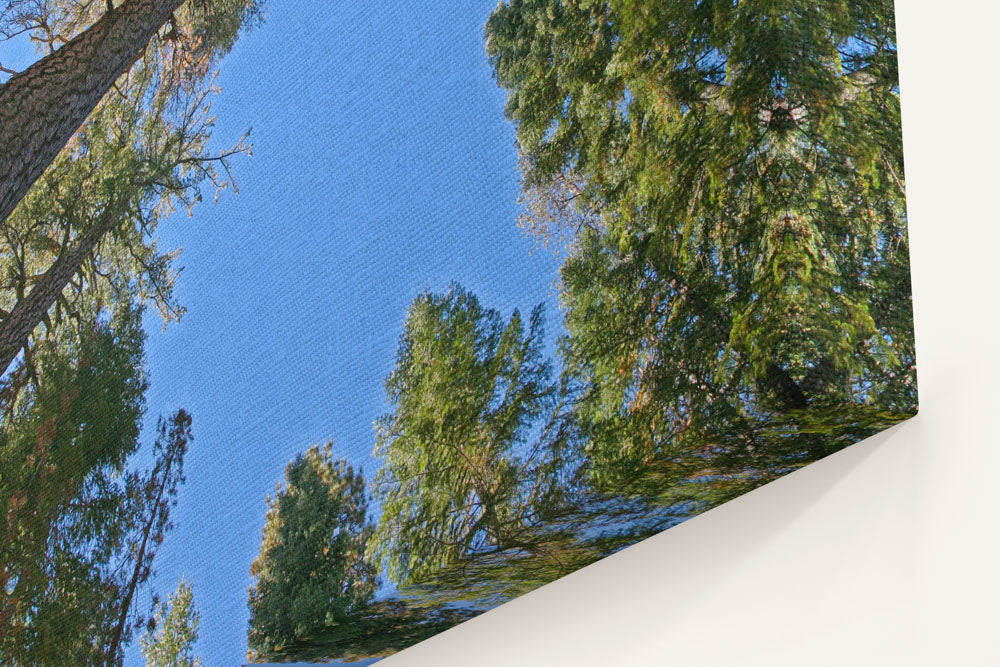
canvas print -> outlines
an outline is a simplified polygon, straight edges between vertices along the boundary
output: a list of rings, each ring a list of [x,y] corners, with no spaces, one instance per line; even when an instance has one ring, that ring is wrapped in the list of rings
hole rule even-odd
[[[220,0],[1,0],[0,28],[0,662],[9,665],[177,665],[297,662],[370,664],[903,421],[917,410],[895,23],[891,0],[480,0],[457,3]]]

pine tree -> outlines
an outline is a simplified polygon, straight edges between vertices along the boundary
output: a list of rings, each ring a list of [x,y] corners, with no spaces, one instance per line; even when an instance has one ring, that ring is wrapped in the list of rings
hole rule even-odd
[[[64,331],[65,339],[38,348],[38,379],[14,400],[0,425],[0,503],[7,527],[0,535],[0,583],[5,593],[0,599],[0,662],[13,665],[84,664],[120,664],[124,646],[141,620],[135,594],[149,579],[156,550],[171,527],[168,511],[175,500],[189,434],[185,429],[162,432],[152,451],[157,463],[146,473],[130,470],[129,460],[140,448],[139,434],[146,386],[142,348],[141,311],[131,311],[72,336]],[[181,410],[170,423],[189,424],[190,418]]]
[[[167,21],[184,0],[129,0],[116,8],[109,1],[105,15],[89,28],[52,53],[0,86],[0,224],[8,217],[16,205],[80,126],[119,76],[135,61],[151,38]]]
[[[173,525],[170,519],[170,508],[175,505],[179,485],[184,482],[183,461],[191,439],[191,416],[180,409],[170,420],[159,422],[159,436],[154,446],[156,462],[141,488],[134,516],[133,531],[135,537],[130,549],[131,570],[125,573],[126,577],[119,589],[119,613],[110,633],[109,641],[105,649],[106,663],[113,664],[120,661],[122,650],[131,632],[129,622],[134,599],[140,585],[150,578],[157,549]]]
[[[245,17],[261,11],[257,0],[228,0],[210,3],[203,0],[187,0],[185,12],[179,12],[185,0],[126,0],[117,5],[114,0],[73,5],[66,14],[75,22],[84,21],[100,11],[99,17],[84,29],[49,31],[51,52],[26,70],[15,75],[0,87],[0,225],[4,221],[113,85],[140,57],[152,39],[169,23],[171,28],[164,35],[174,38],[178,36],[178,24],[191,17],[191,35],[199,44],[190,54],[224,45],[227,50]],[[18,6],[23,3],[12,3],[0,17],[31,26],[49,26],[50,14],[61,15],[60,8],[43,7],[40,16],[32,16],[31,9]],[[177,13],[186,14],[178,21]],[[61,42],[56,45],[55,34]]]
[[[718,480],[731,473],[758,484],[915,412],[914,363],[894,24],[891,2],[703,1],[512,0],[497,7],[486,26],[487,48],[499,83],[508,90],[507,116],[516,123],[527,194],[574,186],[579,230],[562,270],[569,369],[589,387],[578,413],[587,429],[595,479],[620,485],[659,463],[673,471],[656,484],[706,476]]]
[[[376,570],[365,557],[366,544],[372,532],[366,518],[367,508],[364,478],[343,460],[332,460],[332,442],[323,447],[314,446],[295,458],[286,468],[284,488],[279,484],[273,497],[267,499],[267,511],[260,552],[251,569],[254,582],[249,591],[248,602],[250,613],[248,644],[252,655],[260,655],[331,625],[343,622],[361,610],[370,602],[376,586]]]
[[[194,605],[192,589],[182,577],[175,592],[171,594],[168,601],[160,603],[157,607],[152,627],[140,640],[141,650],[147,667],[198,667],[203,663],[194,654],[194,645],[197,641],[200,616]]]
[[[370,550],[377,562],[386,562],[390,578],[400,583],[413,583],[460,559],[507,550],[544,550],[533,534],[532,526],[560,503],[566,455],[572,443],[572,428],[567,416],[567,400],[542,353],[543,321],[541,305],[534,309],[526,326],[517,310],[505,324],[497,311],[481,307],[475,296],[455,284],[445,295],[421,294],[410,307],[395,367],[385,385],[395,410],[378,421],[376,453],[384,461],[375,483],[382,512]]]
[[[231,47],[241,27],[260,13],[253,0],[231,0],[204,8],[198,3],[188,4],[171,19],[171,32],[154,37],[154,42],[116,83],[115,88],[97,107],[90,118],[2,226],[5,245],[3,258],[6,293],[0,293],[0,367],[6,369],[39,325],[51,326],[78,309],[76,299],[117,300],[124,294],[156,303],[166,320],[178,317],[183,310],[172,298],[174,254],[159,252],[152,238],[159,221],[179,205],[189,208],[201,198],[201,184],[208,179],[219,189],[228,185],[217,170],[229,173],[227,158],[250,149],[243,141],[213,157],[206,148],[213,124],[208,100],[215,90],[211,70],[215,62]],[[36,35],[73,35],[85,32],[99,4],[68,5],[49,2],[18,20],[32,26]]]

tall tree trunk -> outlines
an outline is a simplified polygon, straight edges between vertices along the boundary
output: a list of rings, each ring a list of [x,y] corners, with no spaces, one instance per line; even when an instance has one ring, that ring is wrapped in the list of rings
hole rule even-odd
[[[134,63],[151,38],[166,22],[184,0],[127,0],[122,5],[109,11],[92,26],[52,53],[0,86],[0,223],[6,220],[14,208],[83,123],[115,81]]]
[[[189,426],[191,420],[181,410],[173,421],[176,429],[171,431],[167,451],[162,470],[162,475],[156,484],[156,494],[150,509],[150,514],[142,528],[142,535],[135,557],[135,564],[131,575],[123,593],[119,615],[110,642],[106,648],[105,665],[111,667],[117,664],[116,660],[122,641],[133,599],[138,586],[144,579],[143,570],[146,565],[147,551],[158,522],[161,528],[166,518],[164,512],[168,511],[171,498],[176,489],[176,476],[171,478],[171,471],[173,467],[183,455],[187,439],[187,433],[179,425],[185,417]],[[153,471],[154,480],[157,472],[158,464]]]
[[[109,204],[100,217],[88,231],[84,233],[74,248],[62,253],[42,276],[26,297],[16,303],[9,314],[0,325],[0,374],[6,371],[20,350],[25,345],[30,334],[42,321],[46,313],[56,301],[59,295],[108,231],[112,228],[117,218],[113,205]]]

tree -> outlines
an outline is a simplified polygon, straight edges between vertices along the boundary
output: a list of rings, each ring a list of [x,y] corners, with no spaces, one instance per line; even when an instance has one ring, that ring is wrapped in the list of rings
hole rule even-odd
[[[183,470],[183,460],[191,438],[191,417],[183,410],[178,410],[168,423],[161,420],[159,427],[159,437],[154,446],[154,453],[157,457],[156,462],[146,481],[142,486],[139,501],[135,534],[137,538],[131,546],[130,555],[133,565],[128,577],[120,588],[120,610],[106,649],[106,664],[114,664],[120,660],[120,653],[130,629],[129,618],[137,588],[150,577],[157,547],[162,543],[165,535],[173,526],[170,520],[170,508],[175,505],[178,486],[185,481]]]
[[[142,369],[142,334],[137,317],[123,317],[110,325],[82,332],[79,345],[39,349],[39,383],[22,397],[0,428],[0,506],[4,511],[5,528],[0,539],[0,584],[5,595],[0,599],[0,655],[7,664],[42,664],[71,655],[83,657],[93,650],[92,641],[99,639],[102,620],[114,612],[114,582],[102,576],[127,543],[127,527],[119,521],[126,494],[116,482],[128,456],[135,451],[144,402],[145,378]]]
[[[148,667],[197,667],[201,665],[201,660],[194,656],[194,645],[198,638],[198,629],[200,617],[194,606],[193,595],[190,585],[182,578],[175,592],[170,595],[168,602],[160,603],[156,610],[154,624],[155,630],[151,629],[140,640],[142,654]]]
[[[0,600],[0,658],[6,665],[64,664],[67,658],[84,663],[120,664],[123,647],[142,618],[136,616],[135,591],[149,579],[155,549],[170,526],[166,516],[174,499],[187,438],[183,431],[162,432],[153,450],[157,460],[151,473],[130,472],[127,461],[139,450],[139,428],[144,407],[145,376],[143,365],[141,311],[130,311],[72,336],[64,331],[65,340],[39,347],[39,378],[16,398],[0,427],[0,507],[4,511],[5,529],[0,536],[0,582],[5,593]],[[172,423],[190,422],[182,410]]]
[[[499,84],[508,90],[507,116],[516,123],[526,193],[573,187],[579,231],[561,273],[567,316],[567,368],[588,387],[577,411],[587,431],[593,479],[619,486],[661,463],[670,469],[668,482],[732,475],[760,483],[915,412],[916,404],[894,24],[892,2],[681,2],[511,0],[497,7],[486,26],[487,47]]]
[[[382,511],[369,551],[378,562],[386,562],[391,579],[399,583],[413,583],[460,559],[489,551],[545,549],[532,534],[532,527],[559,504],[566,487],[565,462],[573,431],[567,418],[566,397],[543,355],[543,313],[541,305],[533,310],[526,329],[517,310],[505,324],[497,311],[483,308],[472,294],[454,284],[445,295],[423,293],[410,306],[395,368],[385,384],[394,410],[378,422],[375,454],[384,460],[375,482]]]
[[[102,16],[85,30],[68,39],[59,47],[23,72],[15,75],[0,87],[0,224],[8,217],[16,205],[81,125],[118,78],[125,73],[141,54],[155,34],[172,18],[184,0],[126,0],[115,7],[113,0],[103,3],[87,3],[89,8],[77,13],[85,15],[90,11],[105,10]],[[212,3],[188,0],[194,11],[212,13]],[[17,11],[13,18],[30,26],[32,19]],[[232,2],[219,3],[225,9],[231,8]]]
[[[21,73],[14,76],[0,88],[0,160],[0,222],[6,219],[20,200],[87,117],[114,82],[135,60],[154,33],[164,25],[183,0],[129,0],[116,8],[109,3],[104,16],[86,31]]]
[[[170,527],[169,508],[176,500],[191,419],[181,410],[160,431],[152,470],[131,471],[128,461],[139,449],[138,430],[144,404],[141,314],[146,303],[155,303],[167,321],[183,312],[172,296],[174,253],[158,251],[154,237],[157,223],[179,205],[189,208],[201,198],[204,181],[223,187],[216,168],[227,170],[226,156],[250,150],[243,142],[215,157],[206,150],[213,123],[207,99],[215,92],[212,69],[259,6],[254,0],[184,3],[137,53],[82,127],[0,227],[0,361],[6,371],[0,381],[0,452],[4,472],[0,477],[0,500],[7,526],[0,539],[0,570],[5,594],[0,601],[0,662],[15,664],[64,663],[67,657],[82,663],[118,664],[135,628],[143,624],[136,593],[148,583],[156,550]],[[68,44],[103,20],[108,3],[49,0],[13,0],[0,7],[0,36],[26,32],[49,52],[72,53]],[[11,82],[0,88],[0,98],[10,100]],[[123,5],[112,12],[132,11]]]
[[[5,257],[10,293],[0,311],[0,366],[6,369],[39,324],[51,325],[50,308],[56,321],[74,310],[65,290],[77,276],[76,294],[84,291],[84,284],[111,283],[103,298],[120,298],[122,292],[155,302],[166,319],[178,317],[183,310],[171,299],[173,253],[160,253],[151,239],[158,222],[180,204],[189,208],[201,198],[200,184],[208,178],[218,189],[227,185],[216,173],[216,164],[229,173],[226,159],[236,153],[250,151],[244,141],[214,157],[205,150],[213,125],[207,98],[215,91],[210,72],[213,65],[232,45],[241,27],[261,12],[256,0],[229,0],[223,3],[188,3],[172,20],[171,32],[158,36],[99,106],[42,179],[1,228],[11,253]],[[98,8],[97,2],[81,6],[45,3],[17,15],[16,23],[37,36],[47,35],[50,49],[55,35],[70,36],[84,30]]]
[[[267,652],[328,626],[344,622],[370,602],[377,584],[377,571],[365,557],[366,544],[371,534],[371,527],[366,518],[367,507],[364,478],[343,460],[332,460],[332,442],[323,447],[313,446],[286,466],[284,489],[278,484],[274,498],[267,497],[267,511],[260,553],[250,569],[255,583],[249,588],[248,603],[250,610],[248,642],[252,655]]]

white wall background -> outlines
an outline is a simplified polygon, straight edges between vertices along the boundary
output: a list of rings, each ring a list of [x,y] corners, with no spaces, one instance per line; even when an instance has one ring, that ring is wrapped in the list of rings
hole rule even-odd
[[[994,205],[1000,186],[1000,133],[998,57],[1000,7],[985,0],[897,0],[897,6],[921,409],[916,418],[386,660],[385,667],[448,667],[528,665],[787,666],[1000,665],[1000,438],[994,424],[1000,401],[1000,291],[1000,218]]]

